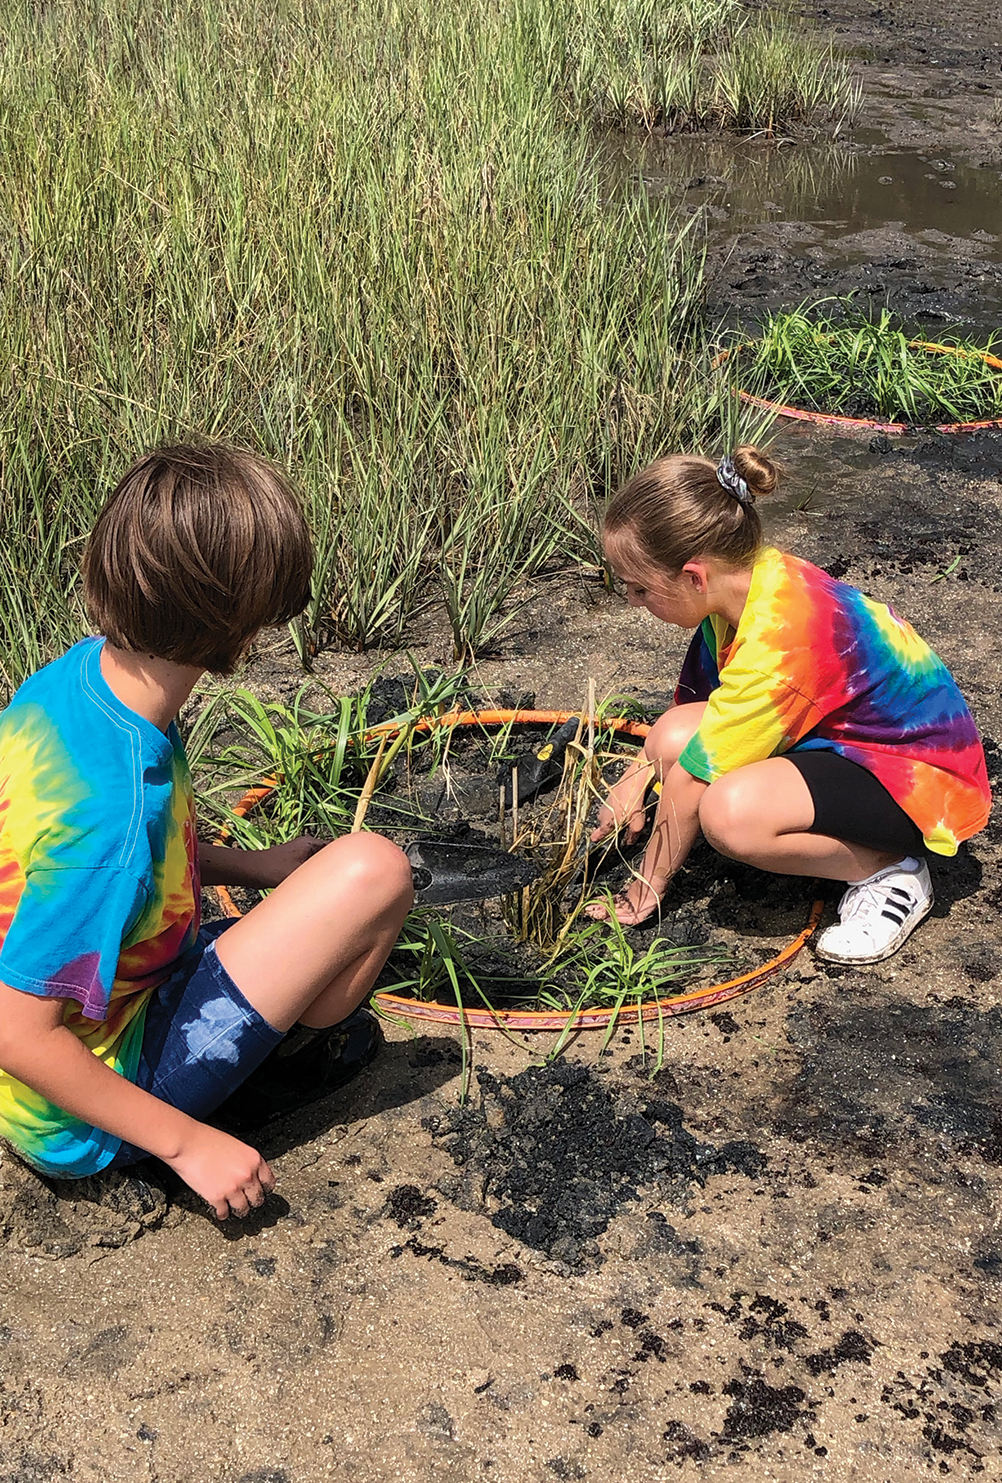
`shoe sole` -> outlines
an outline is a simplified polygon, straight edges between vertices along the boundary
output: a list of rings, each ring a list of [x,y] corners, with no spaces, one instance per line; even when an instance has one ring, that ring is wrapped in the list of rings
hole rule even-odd
[[[867,956],[844,956],[823,950],[820,945],[815,948],[815,956],[823,961],[848,966],[864,966],[883,961],[892,956],[899,950],[930,912],[934,904],[934,898],[930,898],[918,916],[911,921],[906,931],[900,932],[885,949],[878,953]]]

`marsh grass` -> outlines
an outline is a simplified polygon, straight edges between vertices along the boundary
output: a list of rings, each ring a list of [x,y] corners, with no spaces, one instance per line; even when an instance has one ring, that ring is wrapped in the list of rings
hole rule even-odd
[[[135,455],[156,442],[206,435],[257,447],[290,468],[304,492],[318,548],[314,597],[295,638],[305,660],[322,643],[398,645],[424,608],[444,605],[459,656],[496,642],[528,577],[551,563],[597,559],[593,504],[657,451],[712,442],[722,395],[707,369],[700,228],[649,202],[639,174],[611,189],[600,182],[591,130],[621,91],[623,121],[647,119],[649,105],[630,101],[659,67],[680,100],[697,74],[717,92],[751,31],[735,27],[736,2],[617,0],[609,12],[595,0],[469,0],[462,7],[390,0],[340,7],[314,0],[171,0],[153,10],[132,0],[28,6],[0,0],[0,240],[0,477],[0,680],[7,691],[84,629],[76,576],[81,543],[108,489]],[[772,127],[783,110],[774,99],[747,109],[748,126]],[[699,90],[690,99],[694,125],[705,111]]]
[[[500,920],[485,919],[480,933],[452,920],[448,912],[422,907],[411,914],[379,985],[402,995],[493,1009],[519,1007],[573,1011],[587,1007],[618,1010],[681,989],[711,964],[730,961],[734,954],[720,945],[673,944],[668,931],[646,947],[636,948],[616,922],[608,926],[582,918],[583,903],[597,894],[584,869],[590,816],[601,784],[601,768],[624,755],[606,718],[619,707],[595,705],[592,697],[576,740],[567,746],[561,780],[552,794],[504,820],[503,836],[517,852],[542,858],[545,869],[531,886],[502,902]],[[410,785],[416,771],[424,778],[450,763],[451,729],[416,730],[417,721],[449,711],[466,691],[466,675],[426,677],[416,668],[410,704],[375,729],[368,720],[370,690],[353,697],[332,697],[332,711],[316,710],[322,689],[311,682],[289,703],[263,702],[242,688],[215,697],[188,727],[187,740],[198,775],[200,808],[234,844],[258,849],[306,833],[329,838],[370,826],[404,840],[435,829],[435,820],[421,817]],[[500,756],[509,763],[525,748],[525,737],[504,726],[469,735],[473,766],[493,776]],[[278,786],[246,815],[236,812],[238,798],[247,789],[273,780]]]
[[[427,772],[439,766],[449,741],[442,732],[415,732],[415,722],[453,709],[466,683],[461,673],[429,679],[416,668],[410,705],[373,728],[367,719],[371,687],[355,696],[328,696],[334,709],[326,712],[313,709],[325,689],[309,680],[289,703],[263,701],[243,687],[221,692],[204,706],[184,738],[199,785],[199,810],[237,844],[251,848],[267,847],[307,833],[334,839],[355,827],[370,779],[376,789],[399,751],[408,766],[415,751],[422,752]],[[273,782],[277,785],[261,805],[242,815],[234,809],[247,790]],[[414,810],[401,803],[401,827],[415,828]],[[395,802],[389,795],[380,802],[392,825]],[[391,738],[393,752],[382,743]]]
[[[847,62],[805,25],[781,9],[755,16],[736,0],[557,0],[548,6],[528,6],[548,71],[561,80],[568,111],[576,119],[589,114],[599,122],[669,132],[714,127],[773,133],[818,120],[842,123],[858,105],[858,91]]]
[[[999,349],[994,338],[983,345],[937,332],[937,339],[958,353],[936,353],[923,348],[887,309],[873,321],[849,306],[839,318],[824,302],[770,317],[750,350],[742,350],[731,369],[745,388],[789,404],[831,414],[888,419],[912,425],[1002,419],[1002,371],[985,361],[983,353]]]

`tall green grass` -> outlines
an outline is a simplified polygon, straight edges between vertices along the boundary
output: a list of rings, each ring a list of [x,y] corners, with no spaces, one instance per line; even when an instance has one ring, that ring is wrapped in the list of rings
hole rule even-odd
[[[736,0],[556,0],[553,4],[532,9],[548,71],[561,81],[570,111],[576,118],[588,112],[603,122],[669,131],[716,127],[773,133],[820,119],[839,123],[856,111],[859,95],[847,60],[782,8],[756,14]]]
[[[707,374],[701,311],[703,247],[696,230],[649,203],[638,178],[610,193],[600,184],[589,133],[609,91],[644,71],[669,43],[651,0],[616,0],[609,19],[598,0],[362,0],[349,7],[313,0],[169,0],[155,9],[133,0],[65,0],[37,7],[0,0],[0,481],[0,681],[7,690],[82,629],[76,570],[82,540],[110,484],[139,452],[158,441],[203,435],[254,445],[287,465],[304,491],[317,541],[317,582],[300,643],[397,644],[422,608],[444,604],[459,655],[494,641],[527,577],[551,560],[595,555],[589,504],[656,451],[710,440],[722,392]],[[711,72],[737,10],[733,0],[677,0],[670,49],[697,52]]]

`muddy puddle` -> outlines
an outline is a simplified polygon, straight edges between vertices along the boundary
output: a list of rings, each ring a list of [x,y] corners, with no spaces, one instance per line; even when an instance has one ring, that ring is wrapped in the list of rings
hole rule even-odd
[[[1002,324],[1002,158],[970,159],[936,141],[923,148],[901,146],[879,128],[855,127],[836,139],[808,141],[745,140],[697,135],[644,140],[606,139],[602,148],[609,170],[622,181],[641,180],[653,197],[672,209],[703,218],[716,280],[711,287],[711,308],[729,323],[753,321],[757,308],[789,307],[804,299],[856,293],[894,308],[916,323],[954,323],[987,336]]]
[[[944,238],[963,242],[972,256],[1002,262],[1002,169],[974,167],[930,151],[888,149],[878,140],[866,145],[855,132],[853,144],[775,144],[712,139],[673,139],[628,151],[654,195],[675,194],[681,182],[687,209],[704,208],[713,230],[746,234],[781,221],[815,226],[819,242],[850,263],[867,257],[860,234],[892,227],[905,230],[936,252],[945,251]]]

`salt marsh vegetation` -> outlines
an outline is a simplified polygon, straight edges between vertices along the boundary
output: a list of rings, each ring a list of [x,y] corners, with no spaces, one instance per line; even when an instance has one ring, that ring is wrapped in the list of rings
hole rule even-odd
[[[704,253],[699,224],[649,200],[639,177],[609,185],[596,163],[595,126],[772,128],[846,107],[845,72],[826,47],[781,18],[749,20],[733,0],[479,0],[431,6],[424,0],[364,0],[347,8],[313,0],[170,0],[153,10],[132,0],[64,0],[28,7],[0,0],[0,233],[0,462],[0,679],[5,692],[82,631],[76,571],[82,541],[111,482],[149,444],[197,436],[232,439],[261,449],[289,467],[307,500],[319,555],[313,601],[297,636],[305,658],[321,642],[398,645],[426,606],[445,608],[460,657],[484,649],[507,620],[513,593],[549,562],[596,558],[591,504],[661,448],[712,443],[723,394],[709,364],[702,310]],[[803,63],[763,67],[763,46]]]

